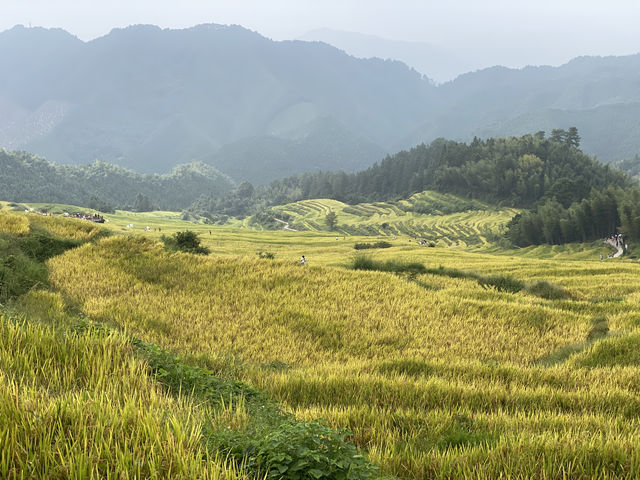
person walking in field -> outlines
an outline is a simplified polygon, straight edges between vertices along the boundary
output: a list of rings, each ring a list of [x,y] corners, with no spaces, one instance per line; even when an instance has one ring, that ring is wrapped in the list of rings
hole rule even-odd
[[[306,259],[304,255],[303,254],[300,261],[301,265],[305,265],[306,263]]]

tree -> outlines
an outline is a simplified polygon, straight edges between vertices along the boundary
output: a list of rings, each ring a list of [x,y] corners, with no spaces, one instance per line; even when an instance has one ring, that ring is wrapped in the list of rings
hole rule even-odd
[[[154,207],[150,199],[145,195],[140,193],[136,196],[133,207],[133,210],[137,212],[145,212],[154,210]]]
[[[189,253],[206,255],[210,253],[210,250],[200,244],[200,240],[195,232],[187,230],[183,232],[177,232],[170,237],[162,236],[161,240],[165,243],[165,248],[172,251],[179,251]]]
[[[553,129],[551,133],[551,140],[557,142],[565,142],[567,133],[564,129]]]
[[[328,226],[330,230],[335,230],[335,229],[337,225],[337,215],[334,211],[330,211],[326,216],[325,218],[325,222],[327,226]]]
[[[579,148],[581,138],[578,133],[578,129],[575,127],[570,127],[567,133],[566,134],[565,139],[566,143],[577,148]]]

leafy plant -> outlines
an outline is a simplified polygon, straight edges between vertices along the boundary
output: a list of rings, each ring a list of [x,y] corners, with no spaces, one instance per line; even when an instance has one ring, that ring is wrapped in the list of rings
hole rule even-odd
[[[192,231],[188,230],[183,232],[177,232],[173,235],[169,237],[163,235],[161,238],[167,250],[174,251],[179,251],[187,253],[206,255],[210,253],[210,251],[207,247],[201,246],[201,242],[196,233]]]

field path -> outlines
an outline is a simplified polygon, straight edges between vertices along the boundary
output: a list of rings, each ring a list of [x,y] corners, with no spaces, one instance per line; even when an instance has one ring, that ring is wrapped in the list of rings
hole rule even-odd
[[[623,247],[619,246],[617,246],[615,242],[609,239],[608,239],[604,241],[613,247],[617,249],[617,252],[613,255],[613,259],[614,258],[620,257],[623,253],[624,252]]]
[[[272,218],[276,221],[284,224],[283,229],[283,230],[294,231],[298,231],[295,229],[293,229],[289,227],[289,223],[280,219],[274,217]]]

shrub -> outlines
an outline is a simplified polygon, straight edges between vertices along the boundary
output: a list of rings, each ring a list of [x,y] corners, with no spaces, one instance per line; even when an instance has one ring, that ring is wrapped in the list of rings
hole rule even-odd
[[[177,232],[170,237],[162,236],[161,238],[167,250],[174,251],[179,251],[187,253],[199,254],[206,255],[210,253],[210,250],[200,244],[200,240],[195,232],[187,230],[183,232]]]
[[[377,469],[358,454],[355,446],[345,438],[352,433],[347,430],[335,431],[317,421],[311,422],[302,422],[290,420],[256,441],[255,460],[269,470],[266,478],[291,480],[306,479],[333,479],[340,480],[373,478]]]
[[[384,241],[378,241],[380,242],[372,243],[357,243],[354,245],[354,249],[359,250],[365,249],[384,248],[388,248],[392,247],[392,244],[388,242]]]
[[[388,260],[384,262],[374,260],[368,256],[363,254],[359,254],[354,256],[350,267],[355,270],[372,270],[395,273],[407,273],[413,275],[425,273],[427,270],[424,265],[418,262],[404,262],[396,260]]]

